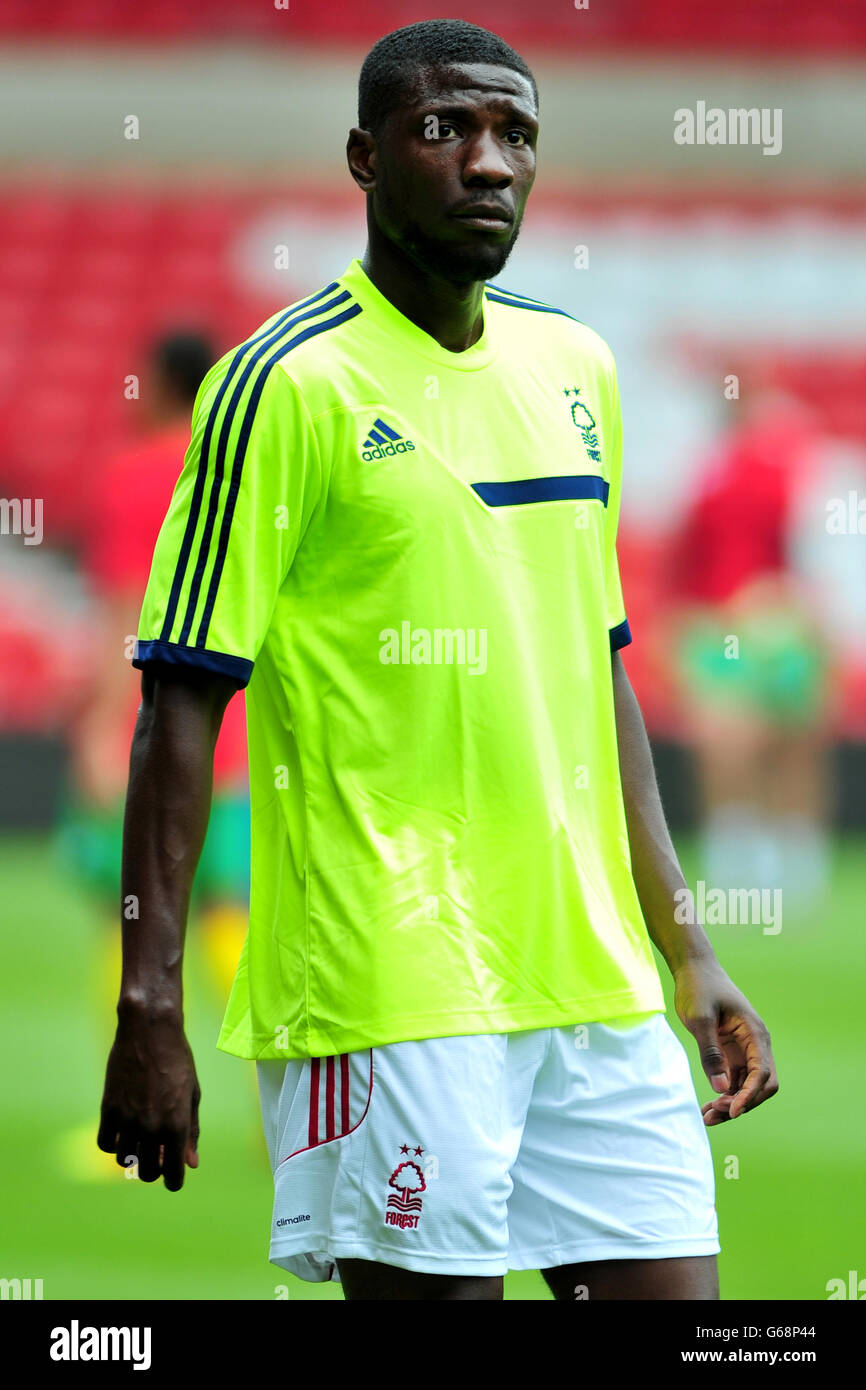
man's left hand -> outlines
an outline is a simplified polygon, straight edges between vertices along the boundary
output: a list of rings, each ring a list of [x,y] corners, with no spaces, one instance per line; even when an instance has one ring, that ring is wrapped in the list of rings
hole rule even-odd
[[[769,1033],[763,1021],[714,958],[707,961],[690,961],[674,972],[676,1011],[683,1024],[694,1036],[698,1044],[702,1065],[717,1097],[701,1107],[705,1125],[709,1127],[738,1117],[776,1094],[779,1088]]]

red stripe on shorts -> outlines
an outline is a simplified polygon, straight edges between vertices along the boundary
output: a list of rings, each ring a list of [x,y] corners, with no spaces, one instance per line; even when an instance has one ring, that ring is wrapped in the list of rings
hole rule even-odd
[[[368,1087],[364,1112],[354,1124],[349,1123],[349,1063],[347,1055],[341,1056],[341,1118],[344,1127],[341,1135],[332,1135],[327,1139],[318,1139],[318,1127],[320,1066],[321,1059],[310,1059],[310,1107],[308,1143],[307,1147],[296,1150],[279,1160],[280,1165],[295,1156],[352,1132],[358,1128],[367,1116],[371,1102],[373,1087],[373,1048],[369,1048],[369,1066]],[[331,1064],[336,1059],[330,1058]]]
[[[340,1056],[341,1078],[341,1128],[343,1134],[348,1134],[350,1127],[349,1092],[349,1061],[347,1053]]]
[[[335,1137],[334,1111],[335,1107],[335,1074],[334,1057],[327,1057],[326,1082],[326,1139],[331,1139]]]
[[[310,1075],[310,1106],[308,1140],[310,1147],[317,1145],[318,1141],[319,1078],[320,1061],[317,1057],[311,1060]]]

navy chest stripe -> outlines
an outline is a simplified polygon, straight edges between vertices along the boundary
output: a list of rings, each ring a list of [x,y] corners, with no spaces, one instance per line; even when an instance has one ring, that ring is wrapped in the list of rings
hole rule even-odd
[[[599,500],[607,507],[610,483],[598,475],[567,475],[534,478],[504,482],[479,482],[471,485],[484,502],[491,507],[519,505],[555,500]]]

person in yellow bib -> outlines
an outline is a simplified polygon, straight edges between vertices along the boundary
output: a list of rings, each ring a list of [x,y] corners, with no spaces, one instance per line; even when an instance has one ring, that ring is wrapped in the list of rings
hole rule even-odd
[[[139,893],[142,919],[125,936],[118,1033],[108,1064],[99,1145],[117,1155],[139,1152],[139,1176],[176,1190],[197,1160],[198,1084],[182,1021],[182,941],[188,895],[207,821],[211,747],[228,699],[246,687],[252,824],[251,922],[218,1042],[222,1050],[256,1062],[276,1187],[270,1259],[308,1280],[340,1279],[347,1298],[500,1299],[507,1268],[541,1269],[558,1299],[585,1285],[593,1298],[716,1298],[718,1237],[707,1126],[739,1116],[776,1091],[767,1029],[721,968],[700,925],[680,925],[675,911],[684,882],[663,818],[643,723],[619,653],[631,640],[615,555],[623,463],[615,360],[603,339],[569,314],[499,284],[534,179],[538,125],[536,84],[524,61],[497,36],[460,20],[414,24],[384,37],[365,59],[347,163],[367,202],[368,250],[325,285],[272,317],[209,372],[195,401],[190,448],[156,547],[133,659],[144,674],[127,809],[124,893]],[[695,1035],[716,1096],[700,1111],[684,1051],[667,1024],[651,938],[674,971],[678,1014]]]

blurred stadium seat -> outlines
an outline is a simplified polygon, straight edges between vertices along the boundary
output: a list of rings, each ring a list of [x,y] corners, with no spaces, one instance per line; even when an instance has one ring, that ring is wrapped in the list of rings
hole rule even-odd
[[[670,50],[674,48],[762,47],[771,41],[776,51],[836,52],[866,47],[866,16],[857,0],[838,0],[831,6],[815,6],[807,0],[766,0],[758,6],[750,0],[730,0],[723,6],[696,6],[692,0],[667,0],[663,6],[649,6],[641,0],[617,0],[585,7],[579,32],[572,23],[574,4],[527,6],[523,0],[477,0],[461,8],[461,15],[478,23],[508,33],[512,42],[550,45],[590,43]],[[400,25],[439,14],[442,7],[420,5],[411,0],[382,0],[374,7],[359,5],[353,0],[290,0],[291,29],[280,25],[281,13],[274,5],[238,5],[235,0],[137,0],[56,0],[49,6],[34,7],[29,0],[0,0],[0,31],[9,36],[89,40],[99,39],[206,40],[238,35],[253,40],[287,33],[326,42],[368,41]]]
[[[124,395],[127,379],[139,369],[148,342],[171,322],[209,330],[221,350],[242,339],[276,308],[318,285],[315,249],[330,266],[333,247],[354,236],[360,207],[348,189],[327,181],[314,188],[275,168],[270,181],[237,183],[230,168],[188,186],[152,167],[146,179],[116,179],[110,167],[58,182],[55,169],[23,166],[0,194],[0,492],[45,499],[45,541],[75,559],[88,533],[88,496],[101,461],[129,441],[141,409]],[[630,486],[621,518],[621,564],[635,640],[628,658],[652,730],[675,738],[678,721],[669,664],[652,636],[664,600],[664,553],[674,517],[668,500],[653,513],[653,493],[675,500],[689,430],[672,439],[664,491],[651,482],[677,399],[684,408],[703,382],[733,369],[750,382],[760,377],[817,407],[825,431],[866,446],[866,353],[829,327],[811,351],[770,323],[739,344],[699,309],[711,262],[679,255],[704,215],[715,245],[734,244],[729,262],[760,281],[763,250],[773,236],[764,219],[773,194],[731,186],[714,199],[682,185],[643,182],[624,169],[619,189],[552,186],[536,194],[533,225],[518,248],[540,268],[526,292],[561,301],[566,275],[544,283],[545,235],[571,238],[579,216],[596,246],[606,243],[619,287],[632,284],[652,247],[656,289],[637,310],[610,295],[611,281],[596,281],[597,300],[584,302],[584,285],[568,284],[568,307],[613,338],[624,381]],[[475,0],[462,14],[504,32],[531,52],[639,54],[772,52],[850,56],[866,50],[866,5],[853,0],[826,8],[791,0],[757,6],[738,0],[720,9],[674,0],[660,8],[626,0],[576,11],[570,4],[528,7],[520,0]],[[294,40],[337,51],[365,45],[386,29],[437,13],[437,6],[392,0],[371,8],[340,0],[291,0],[290,12],[220,0],[202,6],[194,0],[60,0],[48,7],[34,7],[26,0],[0,0],[0,36],[9,44],[125,45],[130,54],[212,42]],[[53,657],[28,647],[8,613],[19,655],[19,691],[3,697],[6,727],[48,708],[41,692]],[[667,392],[663,422],[635,436],[630,420],[645,421],[668,382],[648,370],[660,340],[630,338],[626,314],[643,333],[653,314],[682,375]],[[294,224],[292,272],[277,282],[264,263],[288,206],[310,224]],[[862,662],[851,660],[840,703],[840,731],[853,734],[864,729]],[[864,206],[855,189],[830,187],[821,196],[826,215],[858,229]],[[694,287],[694,305],[673,303],[672,292],[687,282]],[[801,283],[810,275],[808,250],[794,266]],[[693,400],[692,437],[700,437],[700,414]],[[833,266],[820,266],[817,296]],[[804,187],[799,206],[810,215],[810,194]],[[597,302],[615,317],[600,323]]]

